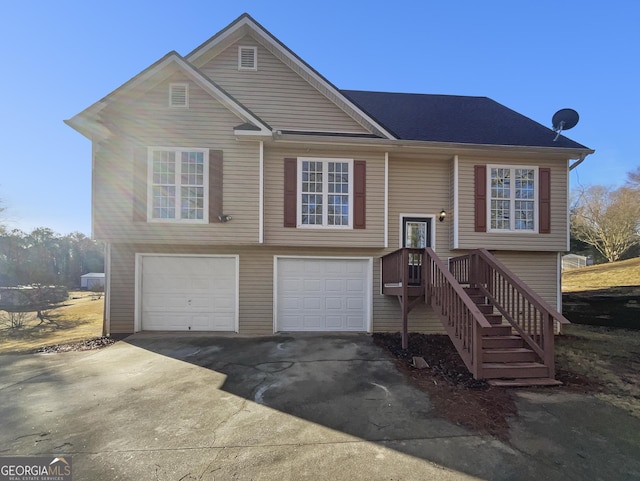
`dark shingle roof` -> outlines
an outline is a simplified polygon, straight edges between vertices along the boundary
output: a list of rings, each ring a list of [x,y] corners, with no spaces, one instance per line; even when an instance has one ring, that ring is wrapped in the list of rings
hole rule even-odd
[[[555,135],[554,131],[486,97],[395,93],[342,90],[340,92],[402,140],[410,140],[475,144],[569,148],[586,149],[588,148],[563,136],[554,142]]]

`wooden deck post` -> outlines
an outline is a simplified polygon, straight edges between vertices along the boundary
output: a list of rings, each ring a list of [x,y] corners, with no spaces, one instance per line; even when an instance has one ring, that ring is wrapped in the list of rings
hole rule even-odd
[[[409,257],[408,250],[404,249],[402,253],[401,273],[402,291],[401,299],[400,300],[402,312],[402,320],[403,324],[402,333],[402,349],[405,350],[408,348],[408,324],[409,302],[408,296],[409,280],[408,272],[409,266],[408,267]]]
[[[555,350],[554,346],[555,342],[555,336],[553,326],[554,318],[548,313],[544,313],[543,325],[544,363],[548,369],[548,377],[555,380]]]

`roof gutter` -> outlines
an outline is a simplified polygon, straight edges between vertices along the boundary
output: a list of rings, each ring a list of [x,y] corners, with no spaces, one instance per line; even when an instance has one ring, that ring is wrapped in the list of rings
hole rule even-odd
[[[595,152],[591,149],[526,146],[517,146],[486,144],[470,144],[450,142],[437,142],[406,140],[393,140],[377,138],[371,139],[340,137],[330,135],[326,136],[282,133],[276,131],[271,141],[278,143],[330,144],[336,146],[377,148],[391,151],[398,150],[418,150],[427,148],[433,151],[441,151],[448,154],[453,150],[459,154],[465,152],[469,153],[499,150],[506,153],[510,152],[520,154],[526,153],[535,154],[561,154],[569,160],[574,159],[580,159],[574,166],[583,161],[586,156]]]
[[[570,171],[577,167],[585,160],[587,155],[589,155],[589,153],[593,153],[594,151],[592,150],[591,152],[584,154],[583,154],[579,157],[577,161],[570,165],[569,170]]]

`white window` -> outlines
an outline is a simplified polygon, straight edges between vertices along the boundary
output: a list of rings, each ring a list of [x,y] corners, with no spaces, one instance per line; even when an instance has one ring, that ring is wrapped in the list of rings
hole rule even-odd
[[[257,47],[243,46],[239,46],[238,51],[238,70],[257,70]]]
[[[346,159],[298,158],[298,227],[307,227],[351,228],[353,213],[353,159]]]
[[[538,201],[537,197],[538,171],[537,167],[488,166],[489,171],[488,182],[488,188],[490,199],[488,206],[490,223],[489,231],[502,231],[535,232],[537,228]]]
[[[209,165],[207,149],[175,148],[149,148],[148,189],[148,202],[151,207],[148,211],[148,221],[177,222],[208,222],[208,185]]]
[[[175,108],[188,108],[189,104],[189,92],[187,83],[171,83],[169,89],[169,106]]]

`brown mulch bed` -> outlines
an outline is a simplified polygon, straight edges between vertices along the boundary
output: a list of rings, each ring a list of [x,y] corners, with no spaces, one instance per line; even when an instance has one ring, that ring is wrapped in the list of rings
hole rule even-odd
[[[101,349],[113,344],[117,341],[110,337],[100,337],[73,343],[68,343],[48,346],[42,347],[34,351],[37,353],[52,353],[76,351],[83,351]]]
[[[409,379],[428,394],[429,398],[439,415],[452,422],[477,432],[491,435],[504,441],[509,440],[509,418],[517,416],[517,410],[513,396],[514,389],[490,386],[485,380],[475,380],[467,369],[448,336],[410,333],[408,350],[403,350],[401,346],[401,337],[399,333],[373,333],[374,343],[386,349],[395,357],[398,368],[407,375]],[[569,361],[561,358],[556,362],[556,379],[564,384],[559,387],[528,388],[526,389],[561,390],[588,393],[594,393],[603,391],[603,385],[597,378],[584,375],[573,369]],[[564,335],[558,337],[556,341],[560,346],[578,341],[580,337]],[[426,369],[418,369],[412,366],[413,356],[423,357],[428,365]]]
[[[484,434],[488,434],[505,441],[509,438],[509,418],[518,415],[511,389],[490,386],[485,380],[474,380],[447,335],[429,335],[413,333],[409,335],[408,350],[402,350],[400,334],[375,333],[373,337],[375,343],[387,349],[395,357],[398,368],[408,376],[410,380],[427,393],[437,412],[446,419],[454,423]],[[417,369],[412,366],[412,356],[422,356],[429,366],[424,369]]]

